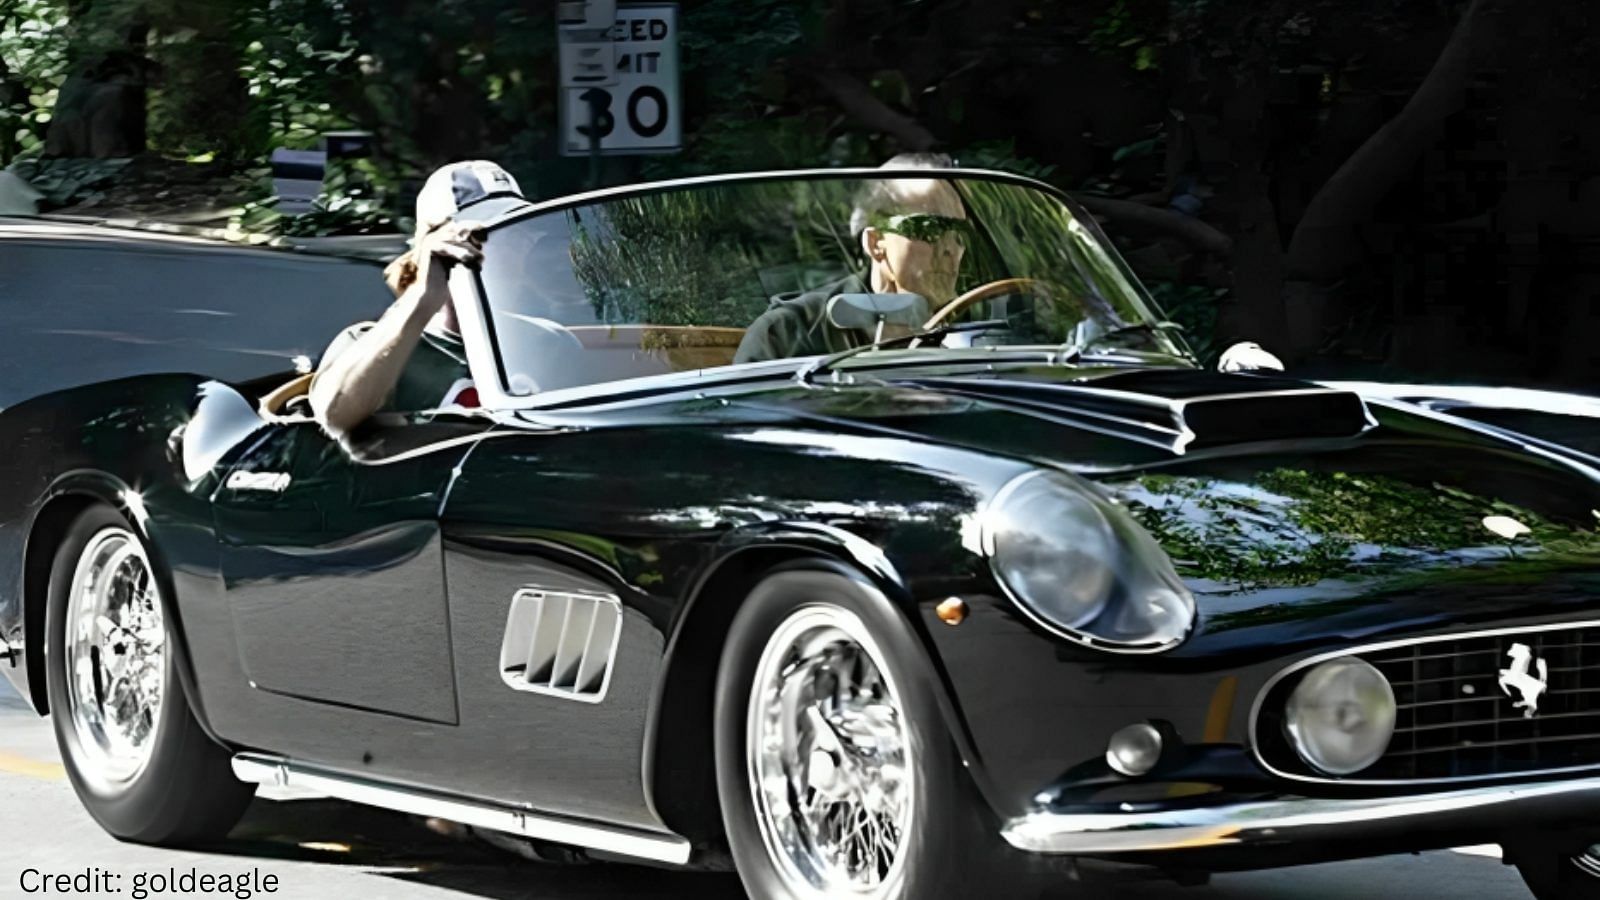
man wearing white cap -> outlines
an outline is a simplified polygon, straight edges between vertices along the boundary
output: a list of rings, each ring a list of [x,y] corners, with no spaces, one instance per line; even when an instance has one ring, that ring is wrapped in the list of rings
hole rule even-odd
[[[380,410],[413,411],[453,405],[475,406],[477,402],[448,286],[448,268],[457,263],[476,268],[481,263],[481,228],[474,223],[455,221],[456,214],[490,196],[521,195],[515,179],[492,161],[466,161],[443,166],[429,177],[417,199],[417,225],[411,248],[387,267],[383,276],[398,298],[376,322],[360,323],[343,330],[323,354],[308,394],[316,419],[331,433],[347,432]]]

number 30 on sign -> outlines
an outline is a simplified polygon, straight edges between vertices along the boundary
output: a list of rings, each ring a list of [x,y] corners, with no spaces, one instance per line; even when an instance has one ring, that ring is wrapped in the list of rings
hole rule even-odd
[[[581,156],[593,152],[593,138],[599,137],[599,152],[608,155],[675,152],[681,147],[681,109],[679,103],[678,14],[677,4],[622,4],[617,7],[617,22],[610,36],[615,55],[615,78],[605,84],[569,85],[562,90],[561,119],[561,150],[564,155]]]

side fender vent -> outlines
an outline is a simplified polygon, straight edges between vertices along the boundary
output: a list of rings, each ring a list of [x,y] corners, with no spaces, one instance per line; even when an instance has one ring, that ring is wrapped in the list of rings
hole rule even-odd
[[[616,596],[522,589],[514,595],[511,605],[499,660],[502,680],[514,689],[597,703],[604,699],[621,633],[622,617],[621,601]]]

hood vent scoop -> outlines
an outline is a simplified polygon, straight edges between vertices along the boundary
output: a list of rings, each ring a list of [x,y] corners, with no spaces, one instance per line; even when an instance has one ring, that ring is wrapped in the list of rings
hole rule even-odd
[[[1284,440],[1355,437],[1376,425],[1362,399],[1354,393],[1316,388],[1302,390],[1217,396],[1177,402],[1176,412],[1190,439],[1180,450]]]
[[[1352,438],[1377,425],[1359,394],[1285,379],[1161,372],[1164,376],[1189,374],[1188,380],[1114,377],[1082,382],[987,378],[924,378],[902,383],[1024,410],[1042,417],[1160,447],[1179,454],[1198,449],[1290,440]]]

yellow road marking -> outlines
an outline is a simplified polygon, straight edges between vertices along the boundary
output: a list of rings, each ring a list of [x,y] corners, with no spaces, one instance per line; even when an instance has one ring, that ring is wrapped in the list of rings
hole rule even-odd
[[[0,752],[0,772],[48,780],[60,780],[65,778],[65,770],[60,764],[43,762]]]

